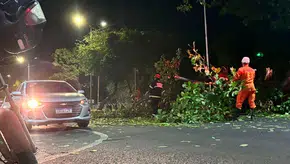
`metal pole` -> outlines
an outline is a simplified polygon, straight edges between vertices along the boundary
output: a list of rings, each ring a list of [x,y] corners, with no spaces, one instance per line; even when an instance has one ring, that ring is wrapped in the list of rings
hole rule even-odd
[[[100,99],[100,75],[98,75],[98,82],[97,95],[97,105],[99,105]]]
[[[90,75],[90,105],[92,105],[92,72]]]
[[[207,26],[207,22],[206,7],[206,0],[203,0],[204,12],[204,23],[205,37],[206,54],[206,60],[208,68],[209,68],[209,56],[208,52],[209,54],[208,49],[208,37]]]
[[[92,105],[93,104],[92,99],[92,80],[93,82],[92,77],[92,73],[90,73],[90,105]],[[92,39],[92,29],[90,26],[90,39]]]
[[[30,63],[28,61],[27,67],[27,71],[28,71],[27,75],[28,75],[27,79],[30,80]]]

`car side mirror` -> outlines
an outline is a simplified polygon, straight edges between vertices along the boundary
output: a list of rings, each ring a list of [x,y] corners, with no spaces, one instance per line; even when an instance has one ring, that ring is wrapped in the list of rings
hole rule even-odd
[[[85,93],[84,90],[78,90],[79,95],[80,94],[84,94]]]
[[[22,96],[22,93],[19,91],[15,91],[10,94],[13,96]]]

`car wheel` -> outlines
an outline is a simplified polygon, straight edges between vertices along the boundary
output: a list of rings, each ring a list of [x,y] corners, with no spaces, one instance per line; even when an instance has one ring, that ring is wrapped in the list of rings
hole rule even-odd
[[[85,121],[87,122],[79,122],[77,123],[80,128],[84,128],[88,127],[89,123],[89,121]]]
[[[32,130],[32,124],[26,123],[26,126],[29,132]]]

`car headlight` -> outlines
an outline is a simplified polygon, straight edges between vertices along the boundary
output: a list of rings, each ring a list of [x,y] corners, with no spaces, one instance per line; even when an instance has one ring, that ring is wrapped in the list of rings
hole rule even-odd
[[[28,100],[27,102],[22,104],[23,107],[26,108],[33,109],[41,107],[42,104],[38,101],[34,99],[30,99],[32,100]]]
[[[87,105],[88,104],[88,100],[86,99],[84,99],[80,101],[80,104],[83,105]]]

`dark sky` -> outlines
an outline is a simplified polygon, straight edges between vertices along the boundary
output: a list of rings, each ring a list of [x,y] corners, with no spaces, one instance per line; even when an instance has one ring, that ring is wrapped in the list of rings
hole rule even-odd
[[[139,0],[135,1],[131,0],[61,0],[61,4],[56,5],[56,1],[50,0],[43,3],[43,9],[46,14],[48,22],[45,29],[43,41],[38,48],[39,52],[44,53],[40,56],[48,56],[56,48],[72,46],[76,39],[88,33],[88,29],[84,30],[80,30],[73,27],[71,23],[70,15],[75,11],[79,11],[87,16],[91,25],[98,25],[101,20],[106,20],[111,25],[119,27],[137,28],[144,30],[158,30],[170,33],[179,33],[177,34],[186,36],[190,43],[195,37],[201,38],[204,34],[203,27],[203,12],[202,7],[198,4],[194,6],[194,12],[186,15],[176,10],[176,6],[180,3],[180,0],[145,0],[147,1]]]
[[[101,20],[106,20],[110,26],[121,27],[135,28],[143,30],[157,30],[165,33],[179,35],[181,39],[179,46],[177,43],[176,48],[180,47],[180,45],[186,45],[194,40],[196,40],[201,47],[199,49],[204,50],[204,34],[203,7],[197,3],[193,6],[192,12],[185,14],[176,10],[176,6],[181,3],[181,0],[58,0],[44,0],[41,4],[47,19],[47,24],[44,30],[43,40],[34,52],[29,53],[30,56],[41,56],[41,58],[47,60],[51,59],[51,54],[56,48],[71,47],[74,45],[76,39],[80,39],[89,32],[89,28],[79,29],[75,28],[71,21],[71,16],[77,11],[84,14],[88,20],[89,25],[94,26],[99,25]],[[223,32],[229,32],[238,29],[239,26],[242,26],[238,19],[234,19],[227,16],[221,16],[216,9],[208,9],[208,23],[209,39],[210,43]]]
[[[180,44],[175,45],[177,49],[180,45],[185,46],[196,39],[199,49],[204,52],[204,34],[203,7],[196,2],[193,6],[192,12],[185,14],[176,10],[176,6],[181,3],[181,0],[57,0],[43,0],[42,7],[47,18],[47,24],[44,30],[44,35],[42,41],[35,51],[30,53],[31,56],[41,56],[41,58],[46,60],[51,59],[51,54],[56,48],[71,47],[74,45],[76,39],[80,39],[89,32],[89,28],[79,29],[75,28],[71,22],[71,16],[76,10],[84,14],[88,18],[89,24],[93,26],[98,25],[101,20],[106,20],[110,26],[136,28],[144,30],[157,30],[181,36]],[[271,42],[274,38],[277,45],[282,45],[276,41],[284,40],[282,44],[287,43],[290,41],[285,33],[269,32],[268,28],[260,27],[256,28],[250,27],[245,27],[237,17],[225,15],[221,16],[217,9],[207,9],[208,13],[208,33],[210,52],[213,58],[218,48],[219,53],[238,53],[242,54],[247,53],[251,56],[257,51],[274,51],[268,48],[274,46]],[[276,46],[280,51],[283,47]],[[280,54],[286,52],[279,52]]]
[[[203,7],[197,3],[193,6],[192,12],[185,14],[176,10],[176,6],[180,4],[181,0],[62,0],[58,3],[54,0],[47,0],[42,3],[43,9],[46,15],[48,21],[45,28],[43,41],[37,49],[37,53],[41,53],[41,56],[46,59],[49,59],[50,54],[57,48],[74,46],[73,45],[76,39],[81,39],[81,37],[89,32],[88,27],[82,30],[75,28],[71,22],[71,15],[76,11],[84,13],[89,20],[89,24],[93,26],[98,25],[101,20],[106,20],[110,26],[135,28],[143,30],[156,30],[177,35],[179,35],[181,39],[176,46],[176,49],[181,46],[185,46],[193,41],[197,41],[200,50],[204,52],[204,32]],[[240,20],[232,16],[221,16],[216,9],[208,9],[208,36],[210,44],[217,38],[221,38],[225,37],[225,33],[235,33],[239,34],[244,28]],[[221,46],[219,45],[210,45],[210,47]],[[213,49],[211,53],[215,53]]]
[[[45,13],[47,20],[47,24],[44,30],[44,34],[43,39],[39,46],[34,51],[29,53],[30,56],[39,56],[41,60],[51,60],[51,54],[58,48],[69,48],[74,46],[76,39],[80,39],[89,32],[89,28],[85,28],[81,30],[74,27],[71,21],[71,16],[76,10],[84,14],[88,19],[90,25],[94,26],[99,25],[100,20],[106,20],[110,26],[121,27],[135,28],[143,30],[156,30],[171,34],[179,35],[181,39],[177,41],[176,49],[181,46],[185,47],[189,43],[196,41],[200,51],[204,53],[204,34],[203,7],[197,3],[193,6],[192,12],[185,14],[176,10],[176,6],[180,4],[181,0],[57,0],[46,0],[42,2],[42,7]],[[245,27],[237,17],[226,15],[221,16],[217,9],[208,9],[208,35],[211,60],[220,63],[226,62],[237,63],[232,65],[238,66],[241,56],[248,56],[252,57],[256,52],[261,51],[265,53],[265,60],[268,56],[268,61],[258,62],[263,64],[274,63],[279,63],[281,58],[272,58],[272,56],[279,54],[289,58],[288,50],[289,34],[279,31],[274,31],[260,25],[256,27],[251,26]],[[225,55],[235,55],[235,61],[226,61],[230,59]],[[289,66],[285,65],[285,68]]]

